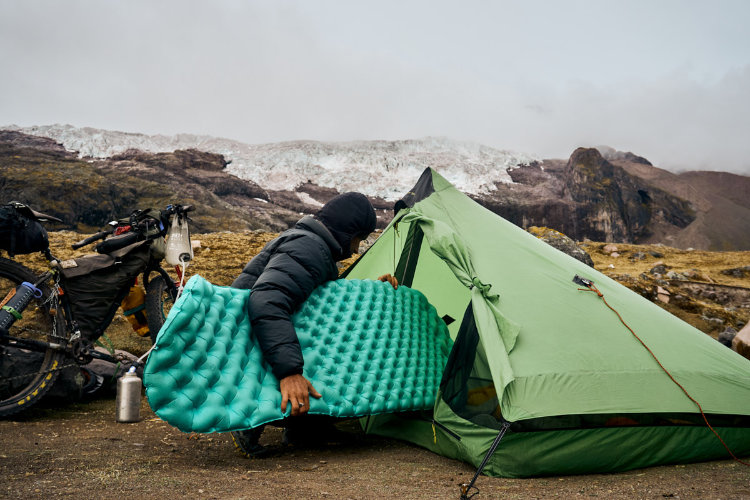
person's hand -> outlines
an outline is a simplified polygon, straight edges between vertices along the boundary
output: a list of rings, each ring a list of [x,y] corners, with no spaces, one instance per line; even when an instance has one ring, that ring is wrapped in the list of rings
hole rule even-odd
[[[398,281],[395,277],[390,274],[386,274],[377,278],[377,280],[390,283],[393,287],[395,289],[399,288],[398,287]]]
[[[281,408],[282,412],[286,412],[287,402],[291,405],[291,416],[297,416],[307,413],[309,409],[309,396],[311,395],[316,398],[322,397],[308,380],[300,374],[296,374],[285,377],[280,380],[280,390],[282,397]]]

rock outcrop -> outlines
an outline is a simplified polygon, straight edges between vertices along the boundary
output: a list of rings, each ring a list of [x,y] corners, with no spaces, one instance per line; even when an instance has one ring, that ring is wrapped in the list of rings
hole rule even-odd
[[[578,148],[571,156],[563,173],[564,190],[563,197],[571,199],[575,204],[575,220],[587,238],[598,241],[636,242],[648,236],[652,225],[657,218],[663,223],[683,228],[695,219],[693,210],[688,202],[649,185],[640,179],[627,173],[623,168],[616,166],[604,159],[597,149]],[[579,238],[584,235],[576,234]]]
[[[653,232],[678,231],[690,224],[695,217],[693,208],[689,202],[652,185],[622,168],[609,162],[595,149],[578,148],[567,162],[550,160],[516,168],[510,171],[514,184],[498,184],[496,193],[473,197],[480,203],[521,227],[540,226],[553,228],[578,241],[588,238],[595,241],[640,242],[651,236]]]
[[[543,241],[566,254],[594,268],[594,263],[590,255],[574,241],[570,238],[556,230],[542,227],[533,226],[527,229],[532,234]]]

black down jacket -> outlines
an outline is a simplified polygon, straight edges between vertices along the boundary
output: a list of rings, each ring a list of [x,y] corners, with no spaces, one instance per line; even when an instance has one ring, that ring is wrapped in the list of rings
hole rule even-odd
[[[303,360],[300,345],[290,317],[318,286],[339,276],[334,256],[340,256],[342,252],[340,245],[325,225],[311,216],[305,216],[294,226],[266,245],[263,250],[248,263],[240,275],[231,285],[236,288],[253,289],[249,303],[249,313],[252,329],[258,340],[265,360],[269,363],[274,374],[279,379],[303,372]]]

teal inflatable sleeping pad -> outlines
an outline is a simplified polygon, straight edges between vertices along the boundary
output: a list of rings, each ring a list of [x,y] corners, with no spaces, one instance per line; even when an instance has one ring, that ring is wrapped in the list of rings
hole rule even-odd
[[[420,292],[403,286],[395,290],[387,283],[368,280],[336,280],[317,288],[292,318],[304,356],[304,375],[322,395],[321,399],[312,398],[309,413],[342,417],[352,417],[432,408],[444,366],[452,343],[444,322]],[[283,415],[278,382],[263,359],[257,341],[252,334],[247,313],[247,303],[251,291],[213,285],[199,276],[194,276],[188,282],[181,296],[171,310],[145,366],[144,381],[149,404],[158,416],[184,432],[222,432],[252,428],[288,417],[290,408]]]

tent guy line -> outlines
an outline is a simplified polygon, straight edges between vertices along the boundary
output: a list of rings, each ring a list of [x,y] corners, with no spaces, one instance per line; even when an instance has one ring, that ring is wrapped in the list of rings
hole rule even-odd
[[[594,292],[603,302],[609,309],[615,313],[620,321],[649,353],[660,367],[667,375],[697,407],[707,426],[724,446],[731,457],[736,461],[746,466],[750,467],[750,463],[745,462],[737,457],[715,429],[710,424],[699,402],[691,396],[684,386],[677,381],[648,346],[625,321],[617,310],[608,303],[602,292],[598,290],[593,281],[582,279],[578,276],[575,276],[588,288],[578,288],[578,290],[586,292]],[[578,282],[574,277],[574,282]]]

